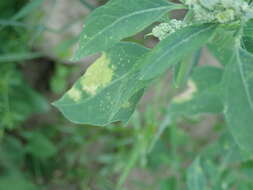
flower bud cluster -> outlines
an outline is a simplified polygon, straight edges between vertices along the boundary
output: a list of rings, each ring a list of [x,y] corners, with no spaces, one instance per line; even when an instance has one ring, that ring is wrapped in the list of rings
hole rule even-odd
[[[231,22],[237,20],[248,20],[252,18],[253,18],[253,8],[246,2],[242,0],[186,0],[183,2],[191,8],[193,10],[196,21],[207,23],[209,22],[222,23],[222,24]]]
[[[162,40],[168,36],[169,34],[173,33],[177,30],[182,28],[186,26],[184,22],[180,20],[173,19],[168,22],[165,22],[161,23],[153,28],[152,32],[151,34],[156,37],[160,40]]]

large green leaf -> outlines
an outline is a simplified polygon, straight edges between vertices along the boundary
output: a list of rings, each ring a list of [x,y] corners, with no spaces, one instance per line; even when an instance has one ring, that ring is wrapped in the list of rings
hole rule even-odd
[[[225,106],[225,111],[224,111],[229,128],[237,143],[243,148],[247,150],[253,151],[253,141],[252,137],[253,131],[253,63],[252,65],[253,56],[249,53],[242,49],[236,49],[231,56],[231,61],[227,66],[224,80],[225,92],[224,96]]]
[[[149,50],[133,43],[123,42],[116,45],[102,54],[102,56],[87,70],[85,75],[79,79],[73,87],[58,101],[54,103],[54,104],[71,122],[103,126],[116,121],[122,121],[126,123],[134,110],[136,105],[143,93],[143,88],[145,87],[145,83],[138,80],[139,74],[135,68],[137,64],[137,60],[145,53]]]
[[[142,30],[149,25],[160,18],[162,16],[168,11],[175,9],[182,8],[182,5],[176,4],[162,0],[112,0],[104,6],[96,9],[88,18],[85,23],[83,32],[81,33],[79,47],[77,51],[74,59],[78,60],[82,57],[102,51],[109,48],[122,39],[133,35]]]
[[[216,26],[214,25],[204,24],[206,25],[193,26],[187,27],[174,33],[170,35],[165,39],[160,42],[149,55],[144,58],[143,61],[144,66],[142,70],[141,79],[148,80],[157,77],[167,69],[178,62],[182,57],[196,50],[206,43],[214,33]]]

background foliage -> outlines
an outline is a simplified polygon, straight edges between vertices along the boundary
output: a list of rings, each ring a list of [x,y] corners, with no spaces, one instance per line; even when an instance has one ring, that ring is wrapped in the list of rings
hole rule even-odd
[[[180,67],[186,64],[199,65],[196,69],[186,68],[187,72],[192,74],[191,80],[197,85],[198,93],[189,101],[179,104],[177,99],[173,97],[184,92],[185,86],[177,88],[183,82],[187,87],[192,85],[181,78],[186,75],[166,73],[157,80],[153,81],[148,91],[141,101],[126,127],[121,123],[107,124],[118,119],[127,120],[120,114],[122,110],[116,110],[111,120],[104,123],[104,117],[98,125],[107,125],[103,128],[86,125],[76,125],[67,121],[49,104],[62,95],[84,71],[94,58],[89,58],[74,64],[68,61],[72,54],[72,48],[77,42],[76,36],[72,37],[66,37],[68,29],[77,21],[73,19],[62,28],[52,28],[44,21],[48,19],[46,10],[60,3],[59,0],[14,0],[0,2],[0,137],[0,189],[7,190],[35,190],[39,189],[52,190],[82,190],[143,189],[176,190],[187,189],[191,190],[252,189],[252,157],[250,153],[241,150],[227,131],[227,126],[222,115],[223,107],[220,97],[220,87],[224,70],[221,64],[225,64],[231,55],[231,49],[227,48],[231,42],[230,35],[223,36],[219,35],[215,36],[217,44],[209,44],[208,49],[203,47],[181,61],[176,56],[177,49],[172,51],[176,57],[174,61],[180,61]],[[134,60],[149,50],[133,44],[134,41],[152,48],[157,41],[153,38],[143,38],[152,28],[146,28],[144,32],[133,37],[128,38],[118,46],[116,53],[109,49],[106,53],[111,59],[119,60],[124,54],[124,60],[129,59],[129,63],[134,64]],[[181,31],[172,43],[177,43],[183,35],[187,37],[198,31],[208,28],[207,33],[203,33],[203,38],[210,35],[213,29],[209,26],[203,26]],[[96,7],[102,5],[105,1],[95,1],[75,0],[87,13]],[[53,34],[62,38],[58,43],[49,48],[42,48],[40,44],[51,42],[44,34]],[[251,51],[251,23],[246,27],[243,39],[247,50]],[[153,12],[148,15],[143,15],[147,22],[154,21],[162,14],[170,9],[166,8],[160,12]],[[160,52],[159,48],[146,59],[154,63]],[[142,89],[138,89],[131,100],[136,103],[142,93]],[[87,54],[103,49],[97,45],[85,50]],[[131,76],[123,80],[123,84],[134,84],[135,79]],[[146,22],[134,23],[139,25],[138,32],[147,26]],[[240,90],[234,89],[235,98],[229,101],[235,101]],[[216,47],[224,47],[222,57]],[[129,34],[122,35],[114,38],[115,42]],[[119,79],[123,72],[119,68],[116,72]],[[162,72],[153,68],[149,69],[158,75]],[[130,115],[134,109],[130,107],[125,114]],[[124,66],[125,62],[118,62],[117,68]],[[179,11],[174,16],[180,17],[184,13]],[[129,46],[135,48],[133,52],[128,50]],[[180,71],[179,67],[174,67],[174,72]],[[126,96],[129,92],[125,90],[121,93]],[[80,18],[85,19],[88,14],[83,14]],[[227,75],[228,80],[232,80],[233,76]],[[182,49],[187,54],[191,53],[186,49]],[[245,56],[251,56],[241,50]],[[135,8],[144,9],[143,5]],[[95,41],[104,40],[98,37]],[[197,43],[205,43],[202,39]],[[112,32],[108,29],[107,36]],[[164,41],[160,46],[166,46]],[[107,92],[112,92],[113,86]]]

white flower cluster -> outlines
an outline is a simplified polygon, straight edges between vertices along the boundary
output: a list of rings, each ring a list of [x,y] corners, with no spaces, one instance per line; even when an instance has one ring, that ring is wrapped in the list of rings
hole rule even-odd
[[[183,21],[174,19],[170,20],[169,22],[165,22],[161,23],[153,28],[152,32],[151,34],[156,37],[160,39],[158,40],[162,40],[166,38],[169,34],[173,33],[177,30],[182,28],[186,26]]]
[[[185,0],[185,4],[189,6],[193,11],[195,16],[196,21],[207,22],[228,23],[232,21],[239,20],[247,20],[253,18],[253,8],[246,2],[242,0]]]

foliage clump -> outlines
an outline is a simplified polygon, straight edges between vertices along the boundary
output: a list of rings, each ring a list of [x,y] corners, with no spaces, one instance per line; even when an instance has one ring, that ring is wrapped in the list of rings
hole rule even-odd
[[[253,9],[251,5],[246,2],[242,0],[184,0],[183,2],[193,14],[193,19],[186,19],[182,21],[180,20],[173,19],[167,22],[163,22],[158,25],[154,27],[151,34],[161,40],[165,39],[169,35],[184,27],[189,26],[196,23],[210,23],[227,24],[238,21],[242,22],[246,22],[253,18]]]
[[[252,18],[253,18],[253,8],[246,2],[242,0],[185,0],[185,4],[190,7],[188,8],[193,11],[194,15],[194,17],[197,21],[205,23],[223,23],[221,24],[227,23],[238,20],[242,20],[246,21]]]

